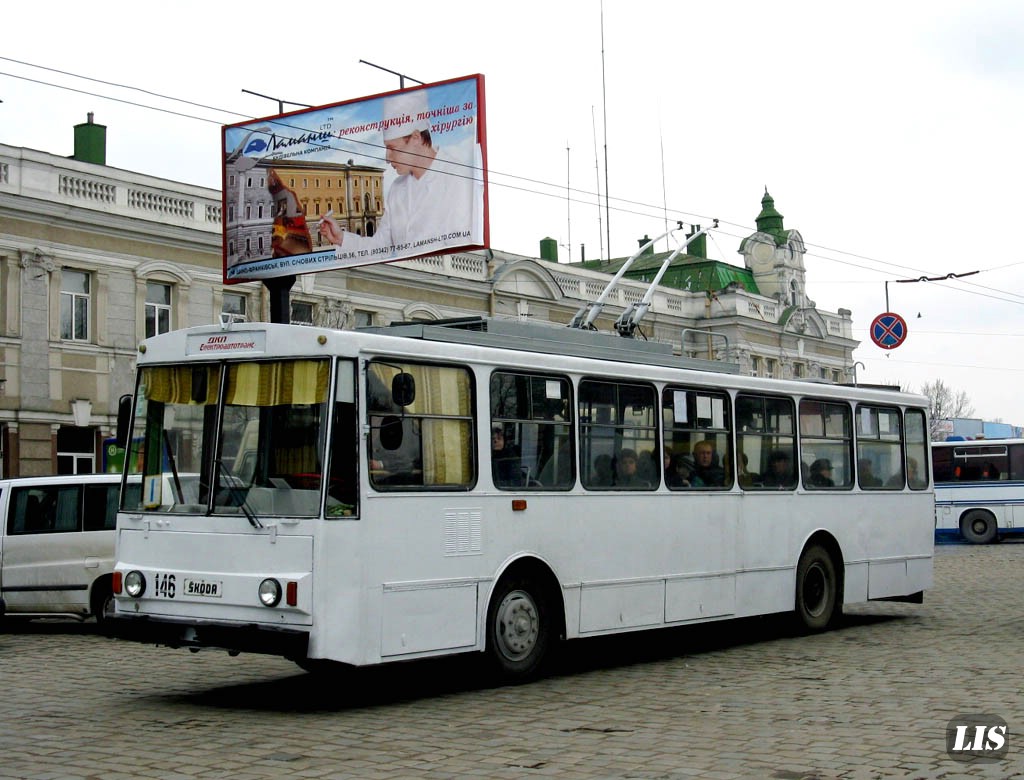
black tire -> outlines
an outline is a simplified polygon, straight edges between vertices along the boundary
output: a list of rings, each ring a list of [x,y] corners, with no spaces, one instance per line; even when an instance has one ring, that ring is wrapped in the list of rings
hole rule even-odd
[[[971,510],[962,517],[960,523],[960,530],[962,535],[970,544],[987,544],[996,541],[997,535],[997,523],[994,516],[983,510]]]
[[[534,581],[526,577],[511,576],[501,580],[492,594],[487,616],[487,652],[494,667],[502,678],[509,681],[524,681],[538,675],[548,654],[551,642],[551,621],[550,604],[545,590]]]
[[[801,557],[797,567],[795,609],[797,618],[801,627],[810,632],[820,632],[832,626],[841,613],[841,604],[836,564],[831,555],[824,547],[814,544],[806,549]]]
[[[114,600],[110,582],[98,582],[94,587],[91,599],[91,612],[98,625],[104,628],[109,627],[109,621],[113,618],[115,613]]]

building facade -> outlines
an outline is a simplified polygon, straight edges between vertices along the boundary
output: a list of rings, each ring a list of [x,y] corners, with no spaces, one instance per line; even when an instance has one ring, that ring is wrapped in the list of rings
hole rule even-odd
[[[105,166],[105,148],[91,119],[76,128],[76,155],[71,158],[0,144],[0,471],[5,476],[97,471],[119,466],[108,458],[119,398],[133,391],[135,357],[141,339],[167,330],[218,321],[222,313],[253,320],[269,320],[270,296],[258,282],[223,285],[221,192]],[[737,364],[746,373],[839,382],[852,378],[851,312],[820,312],[805,295],[802,239],[797,231],[785,231],[764,203],[756,232],[741,243],[742,267],[688,255],[673,273],[674,282],[657,287],[638,336],[671,343],[678,353]],[[289,298],[292,322],[338,328],[480,315],[568,324],[579,310],[606,290],[613,264],[564,264],[489,249],[299,276]],[[374,170],[341,171],[328,190],[327,181],[302,183],[302,169],[289,171],[311,222],[329,208],[338,212],[338,183],[345,182],[345,214],[370,231],[381,213]],[[262,224],[250,237],[266,236],[272,218],[256,179],[251,186],[239,179],[228,183],[228,208],[240,209],[231,217]],[[595,325],[611,331],[620,313],[643,298],[650,285],[640,268],[612,291]],[[79,153],[79,130],[90,140]]]

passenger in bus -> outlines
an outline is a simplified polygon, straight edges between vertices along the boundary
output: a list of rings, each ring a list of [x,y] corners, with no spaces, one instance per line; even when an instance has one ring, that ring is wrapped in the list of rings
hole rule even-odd
[[[783,450],[777,450],[772,452],[769,458],[768,471],[764,474],[763,483],[765,487],[788,488],[792,487],[794,482],[791,459],[789,453]]]
[[[523,477],[518,453],[513,444],[507,443],[503,429],[499,426],[495,426],[492,430],[492,473],[495,484],[502,487],[519,486],[523,485]]]
[[[615,487],[630,489],[643,488],[650,488],[650,483],[642,479],[638,473],[638,457],[635,451],[625,447],[616,458],[615,475]]]
[[[611,456],[606,454],[602,454],[595,457],[593,464],[592,481],[592,486],[599,487],[608,487],[613,485],[614,481],[614,477],[613,460]]]
[[[692,457],[679,453],[670,455],[669,464],[665,476],[667,486],[676,488],[695,487],[703,486],[703,482],[694,473],[696,467]]]
[[[738,476],[738,480],[741,487],[752,487],[761,483],[760,475],[749,471],[749,458],[745,452],[739,452],[740,464]]]
[[[645,450],[638,453],[637,468],[637,474],[640,480],[652,486],[656,485],[659,480],[656,458],[655,454],[653,450]]]
[[[830,460],[825,458],[821,458],[816,460],[811,464],[808,485],[817,488],[826,488],[835,487],[835,483],[832,477],[832,466]]]
[[[861,487],[881,487],[883,483],[881,479],[874,475],[871,460],[866,458],[862,458],[857,462],[860,484]]]
[[[919,472],[918,463],[916,459],[912,457],[907,457],[907,481],[910,487],[914,489],[920,489],[926,486],[926,480]]]
[[[725,469],[719,464],[714,442],[710,440],[703,440],[694,444],[693,455],[695,463],[695,476],[699,478],[704,486],[716,487],[725,486]]]

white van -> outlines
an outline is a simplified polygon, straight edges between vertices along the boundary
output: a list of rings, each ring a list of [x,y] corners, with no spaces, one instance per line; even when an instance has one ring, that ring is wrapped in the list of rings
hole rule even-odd
[[[117,474],[82,474],[61,476],[14,478],[0,481],[0,614],[30,616],[71,616],[84,619],[92,615],[100,622],[112,614],[111,577],[114,562],[115,532],[121,476]]]

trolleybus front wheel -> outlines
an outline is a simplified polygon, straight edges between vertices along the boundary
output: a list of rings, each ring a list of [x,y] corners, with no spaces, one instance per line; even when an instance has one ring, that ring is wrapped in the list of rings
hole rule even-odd
[[[538,673],[548,652],[551,639],[551,623],[548,600],[542,587],[528,578],[512,576],[501,581],[496,588],[489,606],[487,624],[487,650],[491,660],[502,677],[511,680],[525,680]]]
[[[830,553],[822,545],[814,544],[806,549],[800,559],[796,575],[796,615],[801,626],[808,631],[816,632],[826,630],[835,620],[841,611],[836,565]]]

